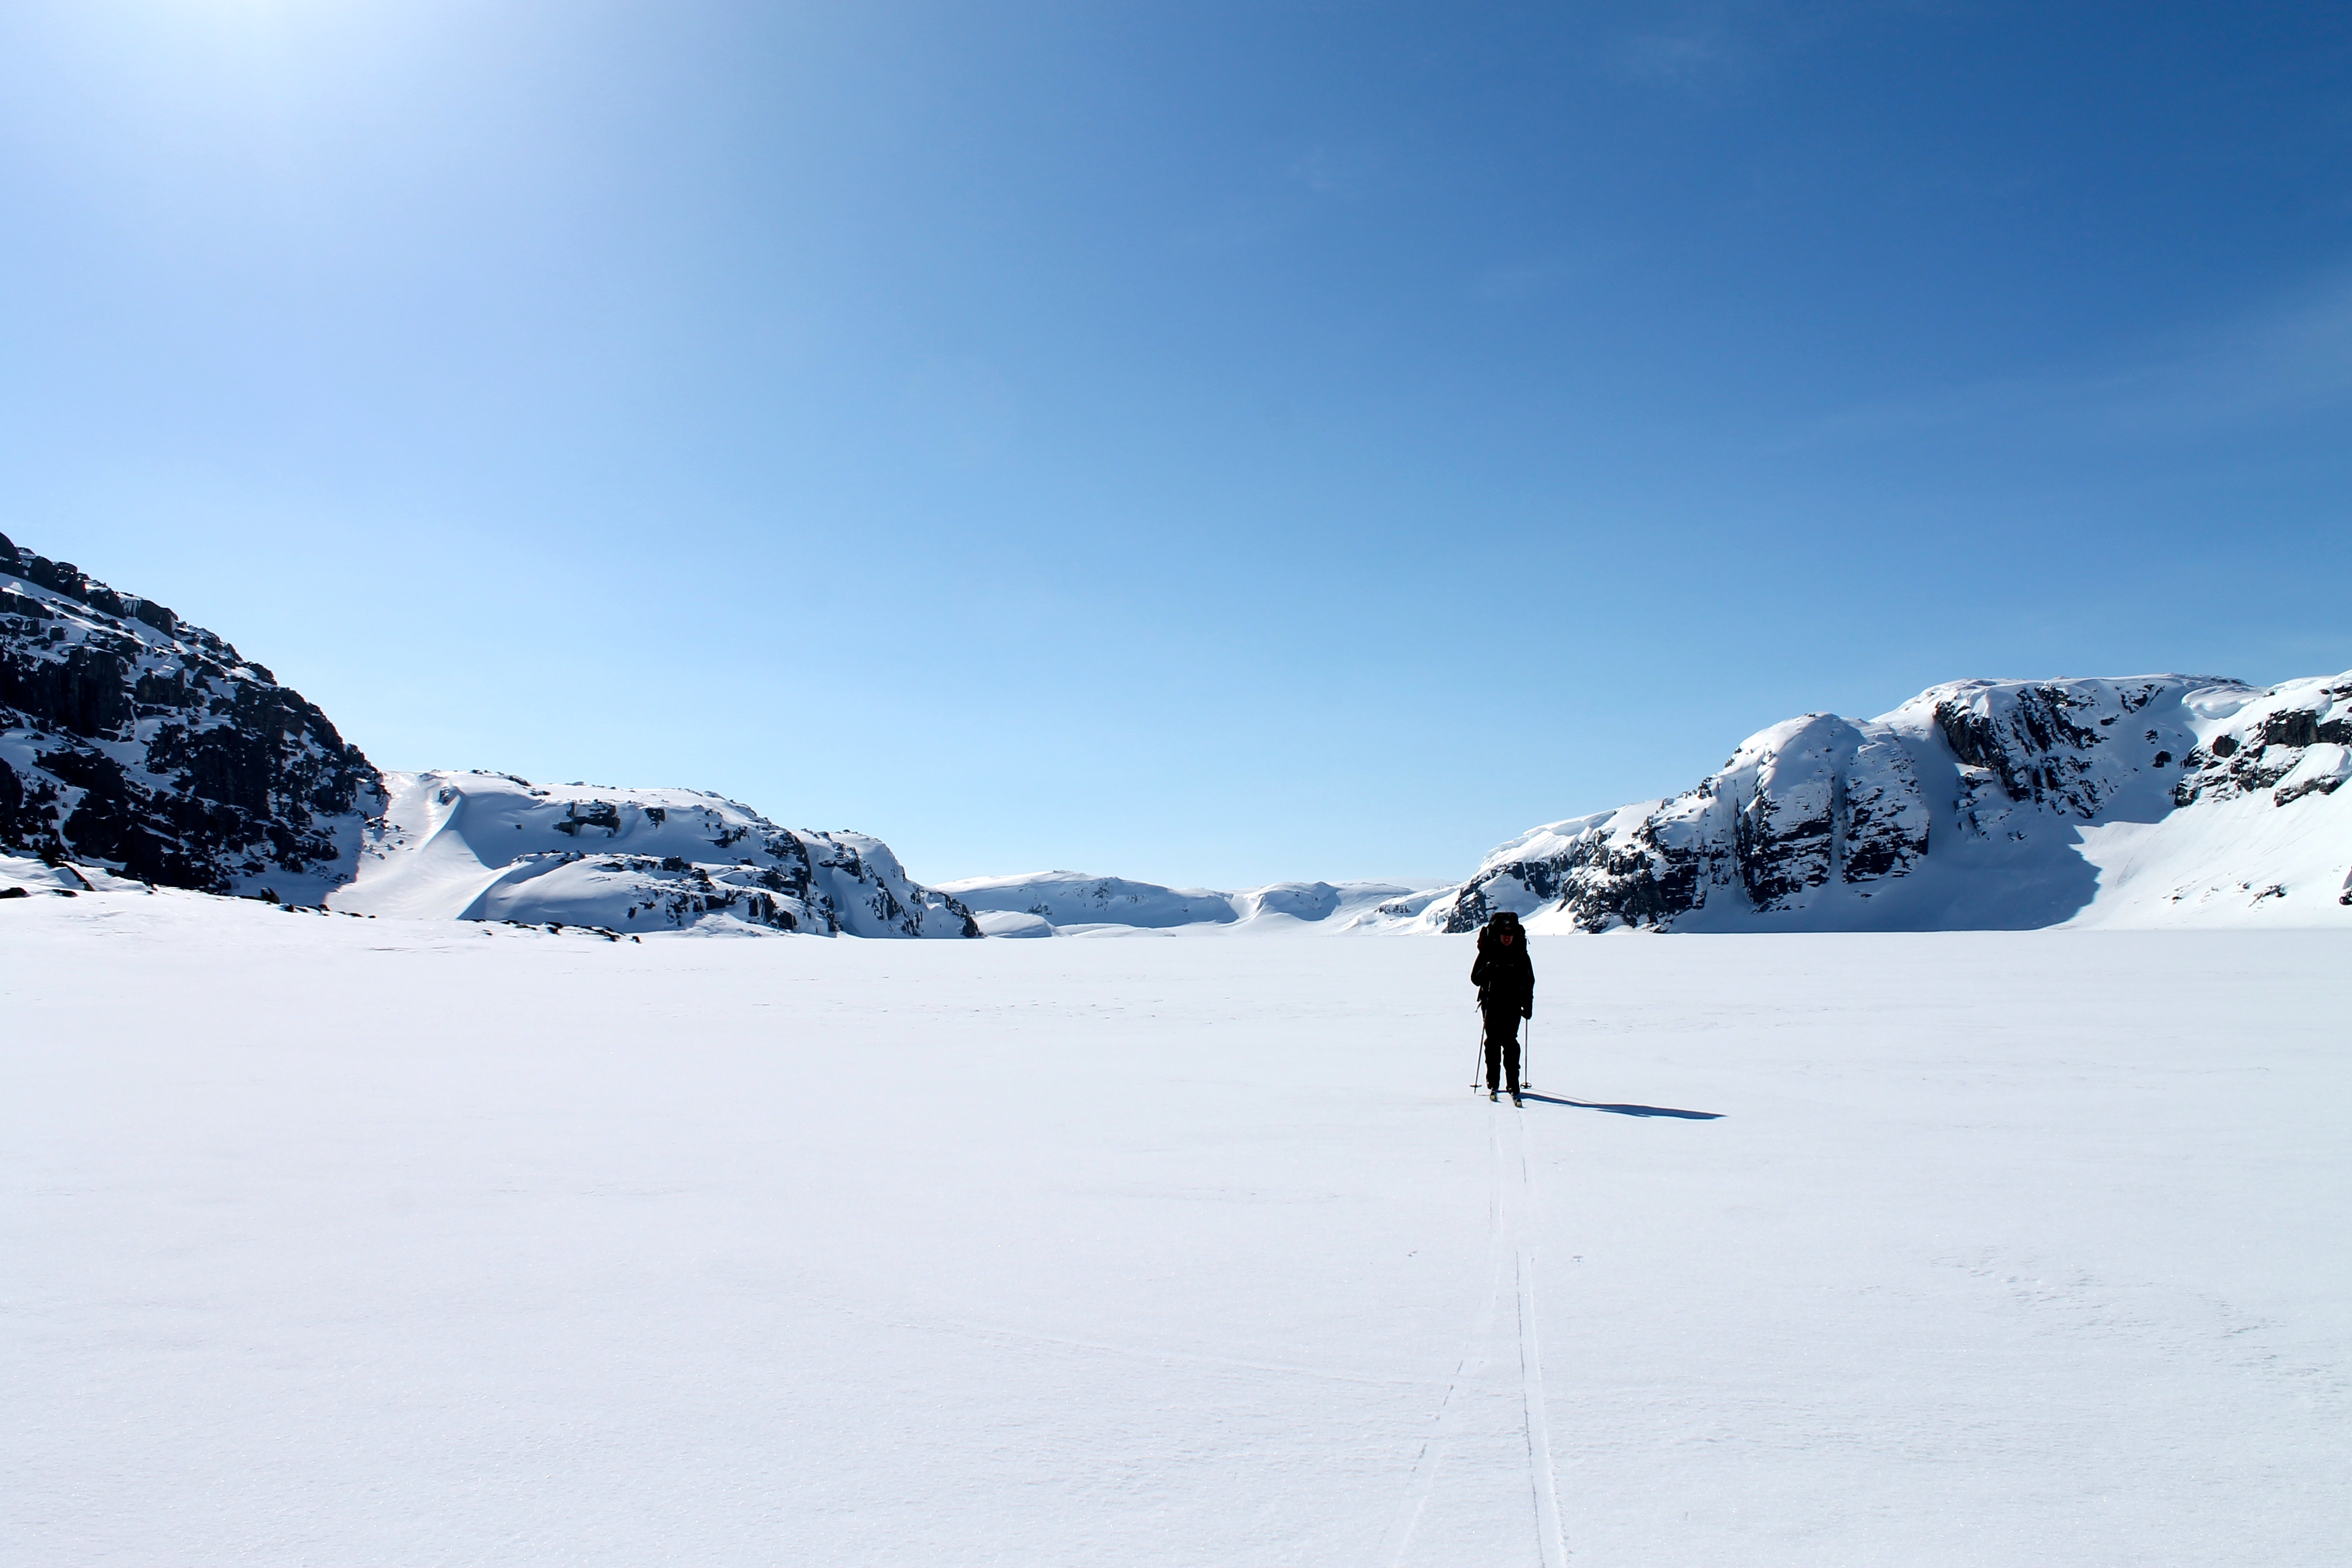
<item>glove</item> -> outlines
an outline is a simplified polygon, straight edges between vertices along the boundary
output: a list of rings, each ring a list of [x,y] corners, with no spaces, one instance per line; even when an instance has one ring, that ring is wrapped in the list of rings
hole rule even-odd
[[[1521,1014],[1522,1019],[1532,1020],[1532,1000],[1523,1004]]]

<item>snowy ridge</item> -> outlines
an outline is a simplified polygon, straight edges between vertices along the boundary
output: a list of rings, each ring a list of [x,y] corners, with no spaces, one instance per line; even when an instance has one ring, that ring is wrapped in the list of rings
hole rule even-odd
[[[1764,931],[2021,929],[2058,924],[2352,925],[2352,793],[2336,793],[2352,773],[2352,673],[2261,688],[2205,677],[1959,681],[1930,689],[1888,714],[1864,722],[1822,712],[1783,721],[1748,738],[1717,773],[1683,795],[1539,826],[1493,851],[1467,882],[1418,904],[1400,900],[1379,911],[1396,928],[1461,932],[1509,908],[1539,930]]]
[[[352,876],[364,818],[381,801],[379,773],[317,708],[213,633],[189,625],[158,603],[119,594],[68,564],[24,551],[0,534],[0,845],[59,863],[68,857],[108,866],[141,880],[216,893],[257,893],[312,903]]]
[[[16,879],[26,867],[49,867],[77,888],[118,873],[137,882],[396,917],[596,925],[622,931],[801,931],[885,937],[981,935],[961,904],[911,881],[886,844],[860,834],[783,829],[744,805],[696,791],[533,786],[508,775],[475,773],[383,773],[341,739],[325,714],[214,633],[188,625],[158,603],[123,595],[0,536],[0,851],[14,851],[10,885],[47,885],[48,873]]]
[[[1874,721],[1807,713],[1749,736],[1716,773],[1682,795],[1542,826],[1497,848],[1455,887],[1290,881],[1232,892],[1057,870],[920,886],[881,842],[859,834],[785,829],[742,805],[696,791],[540,785],[489,773],[382,773],[312,705],[215,635],[0,537],[0,850],[185,889],[407,917],[595,925],[635,932],[688,930],[925,937],[1469,931],[1499,909],[1516,910],[1538,930],[1780,931],[2023,929],[2063,924],[2352,924],[2352,674],[2257,687],[2205,676],[1960,681],[1935,687]]]
[[[494,772],[387,773],[388,805],[369,829],[354,882],[330,900],[337,910],[400,917],[589,925],[633,934],[693,929],[708,933],[793,931],[878,937],[976,937],[982,933],[964,904],[909,879],[887,844],[858,833],[784,829],[741,804],[696,790],[539,784]]]
[[[1171,888],[1118,878],[1059,870],[946,882],[940,889],[972,909],[982,930],[996,936],[1110,935],[1146,931],[1198,933],[1220,930],[1260,934],[1305,930],[1337,932],[1381,920],[1376,911],[1418,891],[1404,885],[1371,882],[1286,882],[1239,891]]]

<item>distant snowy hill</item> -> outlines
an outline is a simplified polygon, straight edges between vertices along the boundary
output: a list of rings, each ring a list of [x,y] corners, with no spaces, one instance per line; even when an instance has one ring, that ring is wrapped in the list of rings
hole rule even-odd
[[[942,883],[939,890],[954,896],[973,910],[982,929],[993,935],[1117,934],[1127,931],[1201,932],[1214,930],[1259,933],[1299,930],[1339,931],[1355,929],[1385,904],[1415,895],[1415,888],[1391,883],[1285,882],[1236,892],[1166,887],[1123,879],[1060,870]]]
[[[1744,742],[1718,772],[1681,795],[1546,825],[1498,847],[1460,887],[1388,904],[1380,913],[1393,928],[1463,932],[1507,908],[1540,930],[1758,931],[2019,929],[2055,925],[2352,925],[2352,792],[2337,793],[2352,773],[2352,673],[2260,688],[2212,678],[2169,675],[2113,679],[1968,680],[1933,688],[1874,721],[1813,713],[1772,726]]]
[[[388,805],[368,832],[354,882],[330,900],[337,910],[405,918],[480,920],[598,926],[632,934],[679,930],[785,931],[880,937],[977,937],[982,932],[962,902],[910,880],[887,845],[864,834],[783,829],[743,805],[694,790],[539,784],[489,772],[385,773]]]
[[[166,607],[93,582],[73,566],[29,552],[0,535],[0,847],[112,867],[144,881],[218,893],[269,892],[292,901],[314,902],[352,874],[364,817],[381,805],[379,773],[318,709],[215,635],[181,621]]]

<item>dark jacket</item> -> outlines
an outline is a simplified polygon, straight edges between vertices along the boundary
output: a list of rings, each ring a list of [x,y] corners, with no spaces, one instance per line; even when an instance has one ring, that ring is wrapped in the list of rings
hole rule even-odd
[[[1491,924],[1479,931],[1478,952],[1469,978],[1478,988],[1480,1007],[1486,1011],[1511,1012],[1530,1017],[1535,980],[1524,930],[1513,928],[1514,940],[1506,945],[1496,938],[1496,927]]]

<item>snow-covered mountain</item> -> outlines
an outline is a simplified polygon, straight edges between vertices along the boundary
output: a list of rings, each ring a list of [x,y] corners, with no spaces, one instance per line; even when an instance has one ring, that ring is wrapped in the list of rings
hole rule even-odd
[[[1933,688],[1875,721],[1814,713],[1774,725],[1743,742],[1719,771],[1683,795],[1542,826],[1500,847],[1460,886],[1383,907],[1393,928],[1461,932],[1509,908],[1540,930],[1728,931],[2019,929],[2061,924],[2352,924],[2352,792],[2337,793],[2352,773],[2352,672],[2264,688],[2205,677],[1962,681]]]
[[[695,791],[542,785],[487,773],[382,773],[311,704],[215,634],[0,537],[0,850],[103,868],[145,881],[378,914],[585,924],[641,932],[688,928],[899,937],[1241,931],[1465,931],[1505,907],[1543,930],[1735,931],[2014,929],[2065,924],[2352,924],[2352,672],[2263,687],[2195,676],[1948,683],[1870,721],[1811,713],[1751,735],[1717,772],[1682,795],[1542,826],[1498,847],[1459,886],[1289,882],[1233,893],[1061,871],[918,885],[880,841],[854,833],[785,829],[742,805]]]
[[[641,932],[689,928],[896,937],[982,935],[962,904],[911,881],[886,844],[860,834],[783,829],[740,804],[695,791],[534,786],[506,775],[472,773],[382,773],[312,705],[213,633],[186,624],[160,604],[122,594],[0,537],[0,850],[169,886],[384,915],[588,924]]]
[[[1719,771],[1682,795],[1541,826],[1495,849],[1465,883],[1416,889],[1372,884],[1291,883],[1235,894],[1061,871],[944,883],[993,935],[1113,934],[1122,931],[1463,932],[1509,908],[1540,931],[2032,929],[2054,925],[2352,925],[2352,791],[2337,792],[2352,773],[2352,673],[2261,687],[2210,677],[1961,681],[1933,688],[1875,721],[1812,713],[1775,725],[1744,741]]]
[[[677,930],[786,931],[881,937],[974,937],[983,934],[962,902],[909,879],[887,844],[861,834],[784,829],[743,805],[696,790],[541,784],[491,772],[387,773],[387,808],[368,828],[355,881],[330,900],[337,910],[407,918],[481,920],[594,926],[636,934]]]
[[[159,603],[120,594],[67,564],[22,550],[0,535],[0,847],[113,867],[142,880],[218,893],[268,892],[289,900],[312,903],[352,876],[364,818],[381,805],[379,773],[317,708],[213,633],[186,624]]]
[[[1171,888],[1118,878],[1059,870],[944,882],[939,890],[957,897],[974,911],[982,929],[992,935],[1114,934],[1127,931],[1223,931],[1262,933],[1306,929],[1334,932],[1355,929],[1397,899],[1412,897],[1420,890],[1407,885],[1370,882],[1286,882],[1239,891]]]

